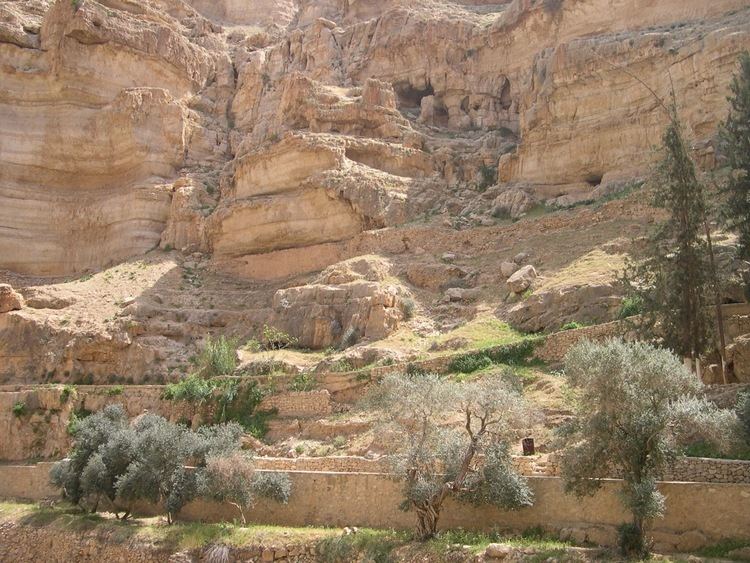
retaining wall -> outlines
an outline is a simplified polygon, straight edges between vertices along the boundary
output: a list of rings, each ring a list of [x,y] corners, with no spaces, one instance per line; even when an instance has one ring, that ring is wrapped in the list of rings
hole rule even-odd
[[[354,526],[407,529],[413,527],[413,514],[400,511],[402,485],[383,473],[365,473],[289,472],[292,483],[292,498],[287,506],[260,500],[248,517],[256,523],[290,526]],[[513,512],[506,512],[490,507],[476,507],[449,500],[441,516],[440,527],[490,531],[494,529],[522,530],[534,526],[541,526],[578,539],[605,545],[615,542],[615,527],[627,519],[618,500],[619,481],[607,481],[594,497],[579,499],[565,494],[560,479],[552,477],[530,477],[529,481],[534,491],[536,500],[534,506]],[[659,488],[667,497],[666,516],[654,523],[654,537],[661,549],[697,549],[701,545],[731,538],[750,538],[750,484],[662,483]],[[0,466],[0,498],[21,498],[37,500],[57,495],[56,491],[48,483],[49,462],[30,466]],[[200,501],[189,504],[180,515],[180,519],[210,521],[234,520],[237,516],[233,507]]]

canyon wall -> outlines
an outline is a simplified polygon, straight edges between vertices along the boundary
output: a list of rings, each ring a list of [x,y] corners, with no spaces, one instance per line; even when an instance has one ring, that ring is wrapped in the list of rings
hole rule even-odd
[[[218,262],[230,270],[246,256],[319,245],[351,239],[363,230],[399,225],[435,208],[447,187],[469,183],[480,166],[498,167],[500,182],[525,186],[543,199],[591,193],[598,185],[644,173],[665,123],[665,111],[644,83],[668,103],[673,85],[680,114],[700,156],[709,166],[714,161],[716,126],[726,113],[725,95],[738,53],[750,46],[750,19],[745,1],[568,0],[558,3],[517,0],[508,3],[316,2],[273,0],[205,2],[201,0],[96,1],[32,0],[3,4],[0,31],[0,268],[31,274],[58,275],[99,268],[163,245],[214,251]],[[450,140],[458,135],[475,150],[471,157]],[[249,161],[267,169],[265,177],[252,174]]]

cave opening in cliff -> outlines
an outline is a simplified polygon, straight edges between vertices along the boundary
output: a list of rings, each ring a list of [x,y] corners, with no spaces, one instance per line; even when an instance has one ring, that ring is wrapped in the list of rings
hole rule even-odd
[[[604,176],[600,173],[591,173],[586,176],[585,181],[587,183],[593,188],[598,187],[601,183]]]
[[[425,88],[417,88],[406,82],[402,82],[394,84],[394,89],[398,97],[399,104],[401,107],[412,108],[419,108],[424,97],[434,95],[434,90],[431,84],[428,82]]]

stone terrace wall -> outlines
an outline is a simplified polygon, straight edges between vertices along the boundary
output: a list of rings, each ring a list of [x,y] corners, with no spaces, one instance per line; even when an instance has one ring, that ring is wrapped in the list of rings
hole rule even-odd
[[[4,386],[0,392],[0,460],[13,461],[37,458],[59,458],[70,448],[70,437],[67,431],[68,422],[73,411],[79,409],[95,412],[110,404],[121,404],[131,418],[148,411],[159,414],[173,421],[186,420],[197,422],[206,414],[193,405],[161,399],[165,387],[148,385],[134,387],[90,386],[75,386],[75,394],[64,395],[62,386],[40,386],[29,388]],[[17,403],[24,403],[26,412],[20,416],[13,415],[13,406]]]
[[[563,361],[568,350],[580,341],[585,340],[599,341],[608,338],[622,335],[623,329],[622,323],[618,321],[554,333],[547,336],[544,342],[536,351],[536,356],[543,361],[550,363],[559,363]]]
[[[686,458],[678,460],[672,468],[665,474],[664,479],[669,481],[719,483],[743,483],[750,484],[750,461],[727,460],[704,458]]]
[[[355,526],[406,529],[413,527],[413,514],[401,512],[398,507],[401,500],[401,484],[384,474],[289,472],[292,483],[292,498],[287,506],[261,500],[249,516],[256,523],[291,526]],[[616,537],[616,526],[627,519],[618,500],[619,481],[607,481],[597,496],[580,500],[564,493],[561,481],[557,478],[531,477],[529,481],[535,494],[535,506],[508,513],[488,506],[479,508],[449,500],[441,516],[441,527],[488,531],[496,528],[518,530],[539,525],[577,539],[605,545],[612,544]],[[662,483],[659,488],[668,498],[665,517],[655,522],[653,535],[659,549],[692,550],[723,539],[750,539],[750,484]],[[46,483],[50,464],[19,467],[0,466],[0,498],[24,498],[35,500],[56,495],[56,491]],[[186,520],[219,521],[231,519],[236,513],[226,506],[201,501],[189,504],[179,516]],[[18,487],[17,482],[39,484]]]
[[[275,409],[278,415],[284,417],[303,417],[326,416],[332,413],[331,397],[328,389],[302,392],[287,392],[266,396],[259,406],[260,410],[268,410]]]

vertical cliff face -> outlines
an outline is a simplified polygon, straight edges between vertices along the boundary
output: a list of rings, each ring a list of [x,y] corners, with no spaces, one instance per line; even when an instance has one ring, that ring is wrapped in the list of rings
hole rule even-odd
[[[442,189],[470,180],[481,165],[499,168],[500,181],[524,184],[543,198],[589,192],[600,183],[642,173],[665,121],[660,107],[639,79],[666,98],[673,84],[681,113],[693,139],[708,145],[725,110],[724,98],[737,54],[750,43],[747,6],[740,0],[662,2],[627,0],[569,0],[562,2],[411,2],[258,0],[254,2],[183,0],[46,2],[36,1],[2,3],[0,124],[0,266],[29,274],[68,274],[113,263],[163,244],[209,249],[235,256],[344,240],[367,227],[399,224],[408,214],[383,212],[394,205],[417,215],[434,207]],[[250,154],[276,158],[280,177],[295,159],[294,189],[279,195],[259,184],[247,193],[232,187],[245,182],[240,163]],[[355,137],[372,139],[336,158],[323,182],[314,158],[299,157],[289,143],[267,150],[289,132],[298,131],[322,153],[337,151]],[[389,161],[416,150],[422,163],[419,176],[397,174]],[[446,136],[464,136],[480,157],[468,161]],[[390,157],[383,156],[379,141],[394,143]],[[352,188],[369,182],[372,195]]]
[[[31,40],[0,43],[2,86],[0,93],[0,255],[3,268],[37,274],[64,274],[100,267],[149,250],[158,244],[169,215],[172,184],[186,166],[216,164],[226,157],[226,130],[218,124],[226,105],[233,78],[230,63],[215,51],[208,36],[212,26],[182,4],[173,16],[169,6],[115,3],[117,7],[91,2],[72,3],[60,0],[41,12],[39,4],[19,2],[2,4],[12,29],[22,28]]]

